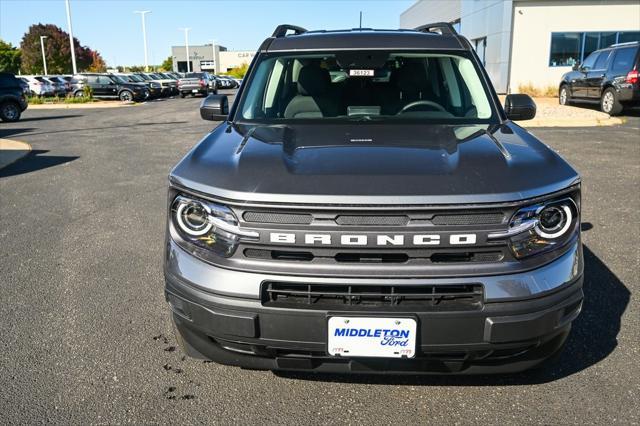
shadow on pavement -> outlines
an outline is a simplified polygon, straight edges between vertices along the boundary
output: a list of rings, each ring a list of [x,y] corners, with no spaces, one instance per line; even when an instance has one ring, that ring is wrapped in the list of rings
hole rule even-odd
[[[153,126],[151,127],[158,126],[166,125],[185,124],[189,121],[171,121],[169,122],[160,122],[142,123],[138,123],[123,125],[117,125],[105,127],[81,128],[76,128],[60,130],[50,131],[45,131],[32,133],[24,132],[31,136],[35,135],[46,134],[71,133],[89,131],[106,130],[124,128],[131,128]],[[36,130],[42,130],[41,128]]]
[[[8,128],[0,127],[0,138],[10,138],[11,136],[18,135],[24,133],[28,133],[37,129],[33,128]]]
[[[476,386],[521,385],[537,384],[551,382],[575,374],[596,364],[612,353],[617,346],[617,336],[621,327],[621,318],[630,300],[630,291],[588,247],[584,245],[585,271],[584,289],[585,297],[582,313],[573,324],[573,328],[564,348],[557,356],[535,369],[516,374],[504,375],[454,376],[404,376],[320,374],[301,372],[274,372],[277,376],[290,379],[352,383],[427,386]]]
[[[70,115],[54,115],[50,116],[34,117],[21,118],[20,121],[21,122],[37,121],[48,120],[63,119],[68,118],[83,117],[83,115],[79,114],[74,114]]]
[[[29,154],[4,168],[0,169],[0,178],[19,175],[45,169],[76,160],[79,156],[53,156],[43,155],[50,151],[47,150],[32,150]]]

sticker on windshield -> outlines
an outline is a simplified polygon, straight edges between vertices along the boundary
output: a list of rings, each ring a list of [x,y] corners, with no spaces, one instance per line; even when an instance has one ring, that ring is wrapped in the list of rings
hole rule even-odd
[[[349,75],[352,76],[369,76],[373,77],[374,75],[374,70],[372,69],[352,69],[350,70],[349,71]]]

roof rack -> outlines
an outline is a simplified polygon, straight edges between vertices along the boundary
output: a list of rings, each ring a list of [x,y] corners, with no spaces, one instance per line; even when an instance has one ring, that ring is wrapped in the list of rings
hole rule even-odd
[[[429,32],[433,33],[432,29],[433,30],[439,30],[442,35],[450,35],[454,36],[459,35],[455,29],[452,24],[445,22],[438,22],[436,23],[432,23],[416,27],[414,31],[425,32]]]
[[[294,35],[298,35],[307,32],[306,29],[298,26],[287,24],[283,24],[277,26],[272,35],[272,37],[278,38],[286,36],[288,31],[290,30],[294,32]]]

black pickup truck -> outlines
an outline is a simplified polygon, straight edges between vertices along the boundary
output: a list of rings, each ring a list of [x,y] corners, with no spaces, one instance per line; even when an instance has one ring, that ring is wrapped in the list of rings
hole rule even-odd
[[[534,367],[560,350],[582,308],[583,256],[580,232],[580,175],[555,152],[513,121],[533,118],[537,107],[528,95],[508,95],[503,108],[471,44],[448,24],[437,23],[410,30],[377,30],[311,31],[283,24],[260,46],[231,108],[226,95],[210,95],[201,103],[201,117],[221,122],[182,159],[170,173],[165,262],[165,292],[180,345],[187,354],[226,364],[258,369],[367,373],[507,373]]]
[[[5,72],[0,72],[0,120],[7,122],[14,122],[19,120],[22,112],[28,108],[28,102],[26,94],[29,86],[25,87],[25,83],[16,78],[14,74]]]

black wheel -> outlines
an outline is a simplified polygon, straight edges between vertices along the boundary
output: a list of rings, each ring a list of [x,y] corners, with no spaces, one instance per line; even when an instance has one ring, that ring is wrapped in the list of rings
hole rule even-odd
[[[185,98],[186,96],[187,95],[183,92],[181,92],[180,95],[181,98]]]
[[[569,91],[569,89],[567,85],[562,85],[559,91],[559,104],[562,105],[570,105],[571,101]]]
[[[79,98],[84,96],[84,92],[82,91],[77,91],[74,93],[74,97],[75,97]]]
[[[133,93],[127,90],[122,90],[119,95],[119,99],[124,102],[129,102],[133,101],[134,98]]]
[[[613,88],[607,88],[604,92],[601,98],[601,110],[606,113],[612,116],[620,114],[622,112],[623,108],[619,101],[615,91]]]
[[[20,119],[21,113],[20,107],[17,103],[12,101],[8,101],[0,105],[0,120],[7,122],[16,122]]]

